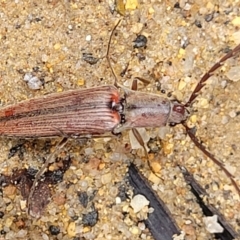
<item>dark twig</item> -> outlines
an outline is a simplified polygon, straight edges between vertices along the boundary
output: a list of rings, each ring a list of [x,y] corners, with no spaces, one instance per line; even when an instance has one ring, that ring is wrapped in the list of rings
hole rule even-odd
[[[227,222],[223,215],[212,205],[207,205],[203,199],[204,196],[208,196],[206,192],[188,171],[187,169],[181,166],[179,166],[187,183],[190,185],[192,193],[194,194],[197,199],[198,203],[202,209],[203,212],[205,216],[210,216],[217,215],[218,217],[218,223],[223,227],[224,231],[221,233],[216,233],[215,236],[218,239],[227,240],[231,240],[240,237],[232,228]]]
[[[134,189],[134,194],[141,194],[145,196],[150,202],[150,207],[154,208],[153,212],[149,214],[148,218],[145,222],[148,228],[151,232],[155,240],[172,240],[172,235],[180,233],[179,229],[175,221],[170,212],[164,203],[156,194],[152,189],[147,181],[143,175],[139,173],[138,169],[136,168],[134,164],[131,164],[128,171],[129,177],[129,181],[131,185]]]

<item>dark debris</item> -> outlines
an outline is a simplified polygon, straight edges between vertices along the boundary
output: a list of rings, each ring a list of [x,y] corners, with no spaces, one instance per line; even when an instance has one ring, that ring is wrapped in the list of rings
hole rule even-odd
[[[82,222],[84,226],[88,226],[92,227],[97,223],[98,219],[98,212],[95,208],[95,207],[92,208],[94,209],[90,212],[86,214],[83,214],[82,221]]]
[[[133,47],[136,48],[146,47],[147,43],[147,37],[143,35],[138,35],[136,39],[133,41],[134,43]]]
[[[79,200],[83,207],[86,208],[87,208],[88,203],[92,201],[94,198],[97,192],[98,191],[94,191],[90,193],[88,193],[84,191],[82,192],[78,192],[78,194]]]
[[[191,192],[194,194],[197,199],[197,201],[203,212],[205,216],[210,216],[217,215],[218,217],[218,223],[223,227],[224,231],[221,233],[216,233],[215,235],[216,239],[227,240],[237,239],[240,237],[232,228],[227,222],[223,215],[212,205],[207,205],[203,199],[207,194],[206,192],[188,171],[185,167],[180,167],[186,182],[188,183],[191,188]]]
[[[172,240],[172,235],[180,233],[179,229],[174,219],[166,206],[162,200],[155,193],[150,186],[148,182],[142,174],[137,169],[134,164],[131,164],[128,171],[129,177],[129,181],[130,185],[134,188],[134,194],[139,194],[143,195],[147,198],[150,203],[149,205],[155,210],[149,214],[148,219],[144,220],[146,225],[152,234],[155,240]]]
[[[87,192],[83,191],[85,192],[79,192],[78,194],[79,200],[83,207],[86,208],[88,204],[89,198]]]
[[[19,159],[23,160],[23,156],[25,151],[24,142],[19,141],[21,142],[18,143],[9,150],[8,159],[9,157],[9,159],[13,157],[17,154],[18,154]]]
[[[52,235],[58,235],[60,232],[60,228],[59,227],[54,225],[50,225],[49,227],[49,231],[51,234]]]
[[[92,53],[83,53],[82,55],[82,59],[91,65],[92,65],[96,64],[99,60],[99,58],[94,57]]]
[[[119,185],[118,191],[119,191],[117,196],[121,199],[122,202],[127,200],[129,198],[127,192],[126,186],[122,185],[120,187]]]
[[[72,160],[68,157],[66,160],[58,159],[59,166],[60,166],[58,170],[52,171],[46,171],[43,175],[35,188],[32,196],[31,201],[28,205],[29,207],[29,211],[30,215],[36,217],[40,217],[46,206],[49,203],[51,195],[51,185],[57,184],[59,182],[63,180],[63,175],[69,167]],[[27,169],[23,169],[15,170],[11,176],[1,176],[1,185],[7,185],[11,184],[16,185],[22,195],[23,199],[28,200],[29,195],[32,187],[37,170],[31,168]]]

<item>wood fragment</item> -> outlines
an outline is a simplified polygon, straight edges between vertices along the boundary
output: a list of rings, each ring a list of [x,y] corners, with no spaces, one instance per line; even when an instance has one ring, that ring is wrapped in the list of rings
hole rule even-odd
[[[172,240],[172,236],[175,234],[180,234],[180,231],[175,221],[170,212],[162,200],[156,194],[153,190],[149,184],[147,180],[138,170],[134,164],[131,164],[128,171],[129,177],[129,181],[130,185],[134,188],[134,194],[139,194],[144,195],[150,202],[150,206],[155,210],[149,214],[148,219],[144,221],[146,225],[149,229],[153,236],[155,240]]]
[[[185,180],[189,185],[191,188],[191,192],[194,194],[197,199],[197,201],[202,210],[204,215],[206,216],[210,216],[217,215],[218,217],[218,222],[224,229],[225,230],[221,233],[216,233],[215,235],[216,239],[228,240],[235,239],[239,239],[240,237],[227,222],[223,215],[212,205],[207,205],[205,201],[204,202],[203,197],[208,195],[205,191],[188,171],[185,167],[179,166],[183,174]]]

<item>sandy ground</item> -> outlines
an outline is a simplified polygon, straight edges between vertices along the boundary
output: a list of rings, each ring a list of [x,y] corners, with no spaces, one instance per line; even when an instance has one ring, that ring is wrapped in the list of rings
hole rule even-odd
[[[111,3],[103,1],[17,1],[0,1],[0,97],[2,106],[16,103],[23,100],[55,92],[61,92],[71,89],[86,88],[113,83],[114,79],[105,58],[109,36],[118,19],[123,19],[113,38],[111,49],[111,56],[114,68],[118,76],[130,60],[128,72],[123,78],[119,77],[119,83],[129,87],[132,79],[137,76],[150,80],[150,84],[139,91],[153,92],[168,97],[156,88],[156,83],[161,83],[161,88],[183,102],[187,101],[194,87],[202,75],[230,49],[240,43],[239,1],[229,1],[180,1],[178,6],[175,1],[139,1],[137,10],[127,11],[124,17],[115,12],[111,14],[110,7]],[[146,164],[141,150],[131,150],[128,130],[119,138],[113,137],[82,142],[71,140],[60,155],[70,155],[73,160],[72,167],[66,172],[63,182],[53,187],[53,198],[40,219],[31,218],[20,208],[21,196],[18,191],[8,192],[4,190],[0,202],[0,210],[5,214],[0,220],[0,239],[104,239],[153,239],[147,229],[139,223],[140,219],[133,213],[128,200],[116,203],[119,187],[125,184],[128,162],[135,162],[148,178],[151,174]],[[224,173],[200,152],[186,135],[184,128],[180,125],[167,130],[164,141],[154,143],[160,150],[151,155],[153,161],[160,163],[161,180],[154,180],[153,187],[169,208],[179,226],[186,234],[185,239],[214,239],[212,235],[206,231],[201,210],[185,182],[177,165],[184,165],[208,192],[210,202],[221,212],[236,231],[240,234],[240,205],[239,196]],[[240,178],[238,172],[240,165],[239,157],[240,151],[239,91],[240,87],[239,72],[234,75],[234,81],[229,78],[231,69],[239,64],[240,55],[238,55],[226,63],[208,82],[206,88],[202,90],[193,107],[189,124],[196,126],[198,137],[217,158],[224,162],[240,186]],[[8,160],[9,149],[16,144],[19,140],[1,138],[0,163],[1,173],[10,174],[13,169],[27,167],[40,168],[43,159],[48,153],[43,148],[47,140],[43,139],[29,140],[23,161],[17,155]],[[85,209],[80,203],[78,197],[79,191],[85,191],[89,194],[98,191],[91,202],[98,211],[98,221],[94,227],[83,226],[82,221],[83,215],[91,211],[91,203]],[[35,74],[45,82],[40,90],[31,90],[23,79],[26,72]],[[133,42],[140,33],[148,38],[147,48],[133,50]],[[93,66],[82,59],[83,53],[92,53],[95,58],[102,58]],[[60,229],[59,235],[51,235],[49,228],[52,224]],[[148,135],[155,137],[164,130],[148,129]],[[52,151],[59,138],[51,139]],[[60,194],[66,195],[64,201],[59,203]],[[145,60],[139,61],[144,56]]]

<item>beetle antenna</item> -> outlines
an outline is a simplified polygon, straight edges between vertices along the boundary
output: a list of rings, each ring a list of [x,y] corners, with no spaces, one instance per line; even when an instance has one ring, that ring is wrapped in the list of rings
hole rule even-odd
[[[193,128],[189,128],[186,124],[187,123],[183,123],[183,125],[185,128],[188,135],[191,139],[197,148],[198,148],[209,158],[218,166],[219,166],[221,170],[225,173],[227,177],[229,177],[233,186],[234,186],[240,196],[240,189],[238,185],[234,179],[234,176],[225,168],[224,164],[215,158],[200,142],[195,135],[193,131]]]
[[[205,73],[195,88],[190,97],[188,101],[184,106],[187,107],[189,107],[196,98],[198,95],[201,89],[205,86],[206,82],[214,73],[219,67],[221,67],[226,60],[235,56],[240,50],[240,44],[235,47],[235,48],[231,50],[216,63],[211,67],[209,71]]]
[[[106,58],[107,60],[112,73],[115,79],[114,84],[114,86],[118,87],[119,86],[117,82],[118,82],[118,80],[115,72],[112,66],[109,54],[110,54],[110,50],[112,38],[115,31],[118,26],[121,22],[122,20],[120,19],[114,27],[109,38],[108,46],[107,49]]]

